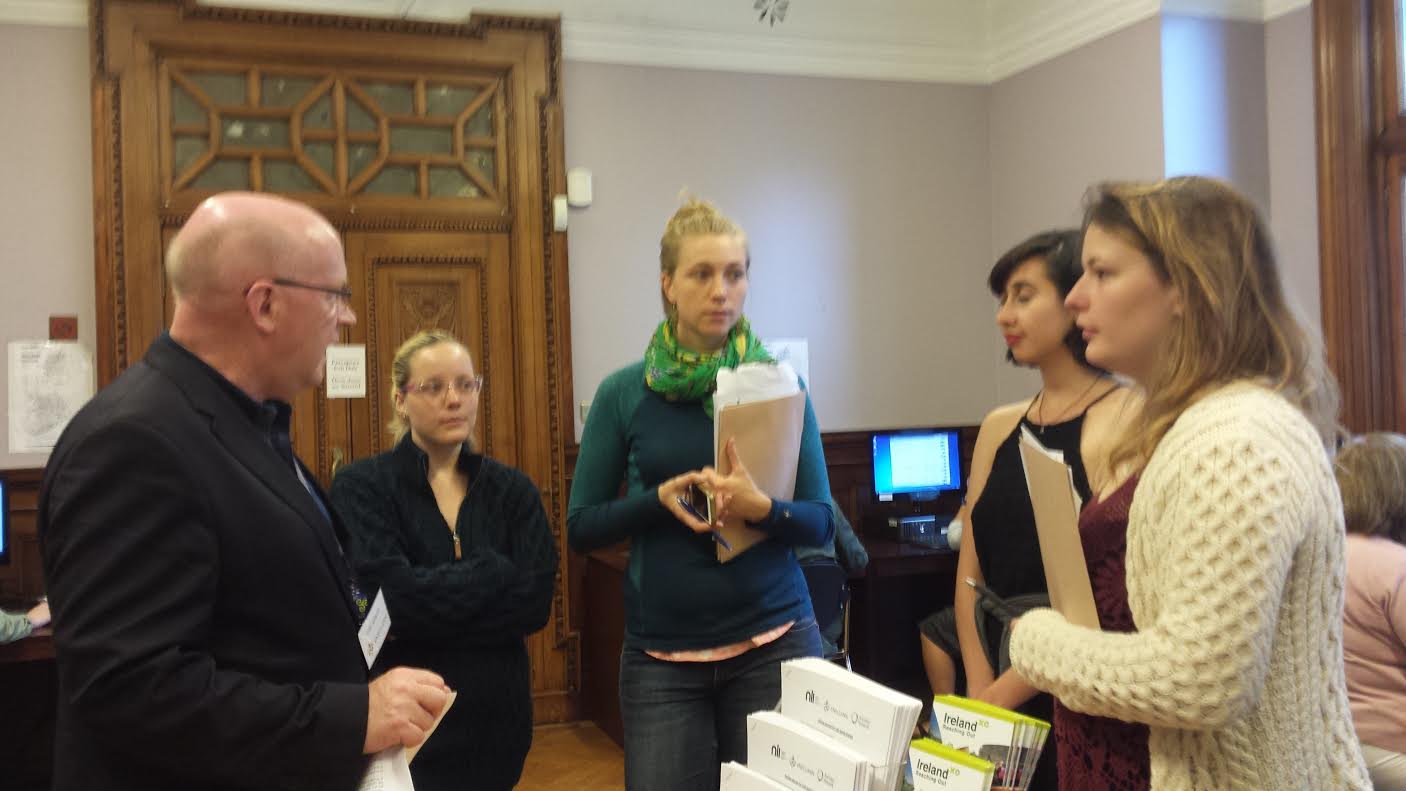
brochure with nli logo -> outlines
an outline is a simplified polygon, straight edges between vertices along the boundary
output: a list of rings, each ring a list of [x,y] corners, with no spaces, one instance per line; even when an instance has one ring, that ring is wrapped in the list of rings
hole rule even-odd
[[[955,748],[944,745],[931,739],[920,739],[912,742],[909,751],[909,780],[916,791],[990,791],[994,777],[994,767],[992,763]]]
[[[921,702],[822,659],[806,658],[782,663],[781,713],[853,748],[873,766],[873,791],[891,791],[896,788],[904,754],[921,711]]]
[[[773,711],[759,711],[747,717],[748,747],[747,766],[795,791],[870,791],[871,765],[856,751],[805,725]]]
[[[720,791],[786,791],[787,787],[770,779],[756,771],[736,762],[728,762],[721,765],[721,774]]]

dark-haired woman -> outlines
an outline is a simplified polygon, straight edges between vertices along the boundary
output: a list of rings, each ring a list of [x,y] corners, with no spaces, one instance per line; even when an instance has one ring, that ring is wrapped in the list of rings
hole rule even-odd
[[[959,555],[954,608],[922,623],[924,657],[934,678],[956,678],[955,659],[962,663],[968,696],[1047,720],[1054,720],[1053,701],[1008,670],[1002,645],[1005,624],[981,610],[966,577],[981,582],[1003,599],[1031,602],[1047,595],[1041,553],[1018,447],[1022,425],[1032,430],[1046,447],[1063,452],[1074,473],[1075,488],[1086,503],[1095,483],[1105,478],[1104,450],[1121,419],[1132,406],[1129,392],[1084,358],[1084,342],[1063,299],[1081,275],[1077,230],[1040,232],[1010,250],[995,263],[987,281],[999,304],[995,320],[1005,341],[1008,361],[1037,370],[1042,386],[1034,397],[996,408],[983,420],[973,453],[967,500],[959,518],[966,524]],[[1055,745],[1044,750],[1031,789],[1075,788],[1056,775],[1056,754],[1067,746],[1086,753],[1085,740],[1061,741],[1062,723],[1055,721]],[[1122,551],[1117,529],[1107,536],[1114,546],[1085,548],[1090,560],[1116,556],[1116,573],[1107,576],[1121,586]],[[1114,606],[1121,588],[1108,592]],[[1137,775],[1137,766],[1119,773]]]

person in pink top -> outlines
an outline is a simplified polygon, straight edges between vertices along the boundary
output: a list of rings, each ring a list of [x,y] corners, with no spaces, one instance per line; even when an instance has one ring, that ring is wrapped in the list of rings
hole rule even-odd
[[[1370,433],[1351,440],[1337,455],[1335,472],[1342,495],[1347,535],[1343,646],[1351,713],[1373,783],[1379,791],[1406,791],[1406,436],[1390,433]]]

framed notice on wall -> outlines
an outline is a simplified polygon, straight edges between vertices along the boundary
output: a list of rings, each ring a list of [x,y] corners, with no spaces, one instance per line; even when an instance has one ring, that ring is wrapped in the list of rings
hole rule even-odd
[[[9,451],[13,453],[47,452],[55,445],[60,434],[74,414],[93,396],[95,388],[94,370],[90,351],[78,343],[69,341],[13,341],[8,344],[9,419],[8,423]]]

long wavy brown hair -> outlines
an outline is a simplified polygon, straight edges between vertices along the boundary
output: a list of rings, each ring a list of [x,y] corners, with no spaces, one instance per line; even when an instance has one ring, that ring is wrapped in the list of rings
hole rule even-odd
[[[1110,466],[1141,468],[1181,413],[1208,392],[1237,380],[1255,380],[1278,392],[1295,404],[1318,430],[1328,449],[1337,439],[1338,388],[1326,366],[1319,337],[1302,323],[1285,299],[1270,237],[1255,207],[1233,188],[1215,179],[1189,176],[1148,183],[1105,183],[1092,188],[1086,197],[1084,229],[1094,224],[1134,245],[1150,260],[1159,277],[1180,295],[1184,312],[1158,350],[1159,365],[1148,381],[1138,383],[1146,390],[1143,407],[1110,452]]]

